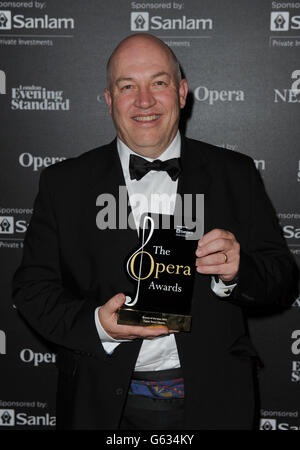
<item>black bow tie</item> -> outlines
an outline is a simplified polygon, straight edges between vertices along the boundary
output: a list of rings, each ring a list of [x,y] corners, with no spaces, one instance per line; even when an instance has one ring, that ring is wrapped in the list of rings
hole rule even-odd
[[[180,158],[175,158],[164,161],[158,159],[150,162],[141,157],[134,155],[130,155],[129,171],[131,179],[135,179],[139,180],[151,170],[160,171],[166,171],[173,181],[177,179],[181,171]]]

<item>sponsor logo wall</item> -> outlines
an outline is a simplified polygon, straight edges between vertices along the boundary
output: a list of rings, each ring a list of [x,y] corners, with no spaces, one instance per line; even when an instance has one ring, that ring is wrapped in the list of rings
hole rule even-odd
[[[12,9],[0,9],[0,46],[55,46],[59,39],[73,37],[76,29],[75,19],[70,15],[66,16],[60,15],[54,2],[43,2],[34,1],[30,2],[1,2],[4,6],[7,5]],[[53,15],[47,10],[52,6],[56,12]]]
[[[32,212],[32,208],[0,208],[0,213],[4,214],[0,216],[0,249],[23,249],[23,244],[24,236],[28,226]]]
[[[190,88],[187,106],[183,114],[181,127],[189,137],[209,142],[227,151],[239,151],[252,157],[271,197],[288,246],[300,267],[300,222],[299,199],[300,165],[299,149],[300,135],[299,119],[300,113],[300,2],[245,0],[231,3],[228,15],[228,4],[213,0],[167,1],[120,1],[117,9],[116,2],[92,0],[18,1],[0,1],[0,136],[1,142],[0,237],[1,289],[0,320],[0,370],[4,377],[0,389],[0,429],[54,429],[55,422],[56,351],[28,329],[18,316],[11,299],[11,279],[21,259],[24,236],[31,217],[41,171],[46,167],[94,148],[113,139],[114,131],[103,97],[106,77],[104,69],[107,59],[114,47],[123,37],[135,32],[149,32],[164,40],[177,55]],[[300,428],[299,411],[300,355],[300,295],[291,309],[283,313],[250,318],[250,333],[264,366],[258,371],[261,395],[260,430],[296,430]],[[16,386],[14,381],[16,372],[23,378],[21,385]]]
[[[51,416],[47,413],[43,415],[35,416],[37,415],[30,415],[24,412],[18,412],[14,409],[0,409],[0,426],[5,427],[13,427],[17,426],[22,427],[37,427],[41,428],[55,427],[56,423],[56,416]]]
[[[300,6],[299,2],[281,2],[273,1],[271,2],[270,29],[271,34],[269,44],[271,47],[282,48],[299,48],[300,44]]]

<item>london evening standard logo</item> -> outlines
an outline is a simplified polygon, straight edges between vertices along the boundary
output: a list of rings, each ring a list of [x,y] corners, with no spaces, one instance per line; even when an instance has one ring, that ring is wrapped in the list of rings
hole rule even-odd
[[[27,110],[50,111],[66,111],[70,110],[70,99],[64,97],[64,90],[50,90],[45,87],[32,85],[28,86],[18,85],[20,86],[12,88],[11,95],[11,110]]]
[[[213,29],[213,20],[210,18],[194,18],[188,17],[184,15],[180,17],[172,18],[164,18],[158,15],[152,16],[147,12],[131,12],[131,31],[136,31],[163,30],[187,30],[191,31],[196,30],[202,30],[204,31]]]
[[[70,17],[50,17],[47,13],[43,16],[37,17],[28,17],[23,14],[12,14],[12,12],[8,10],[0,10],[0,31],[19,30],[19,29],[26,30],[59,30],[70,30],[74,29],[75,23],[74,18]]]

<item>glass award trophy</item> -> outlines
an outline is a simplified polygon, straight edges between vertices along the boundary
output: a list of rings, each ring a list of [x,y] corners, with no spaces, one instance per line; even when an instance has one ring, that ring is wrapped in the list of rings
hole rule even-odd
[[[160,214],[148,213],[143,215],[139,234],[140,240],[139,248],[131,254],[126,262],[126,271],[133,283],[133,295],[126,295],[126,300],[123,306],[118,310],[118,324],[146,326],[167,326],[170,330],[189,331],[191,326],[191,302],[194,282],[196,257],[195,253],[200,235],[195,232],[196,224],[179,217]]]

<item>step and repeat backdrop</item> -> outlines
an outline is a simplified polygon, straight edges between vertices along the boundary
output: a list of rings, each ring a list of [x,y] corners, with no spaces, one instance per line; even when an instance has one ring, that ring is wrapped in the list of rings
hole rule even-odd
[[[31,215],[41,169],[65,159],[78,155],[114,139],[114,130],[104,99],[106,61],[116,44],[127,35],[138,32],[148,32],[164,40],[178,56],[190,88],[188,105],[183,117],[182,126],[187,136],[222,147],[225,152],[230,149],[247,154],[255,160],[276,210],[289,248],[300,265],[300,50],[300,1],[244,0],[178,0],[174,1],[82,0],[35,0],[31,1],[0,1],[0,161],[0,255],[1,261],[0,300],[0,429],[55,429],[56,351],[25,325],[14,308],[11,296],[11,280],[21,258],[24,237]],[[263,364],[259,372],[260,402],[260,430],[300,430],[300,296],[285,313],[271,313],[249,318],[250,333]]]

